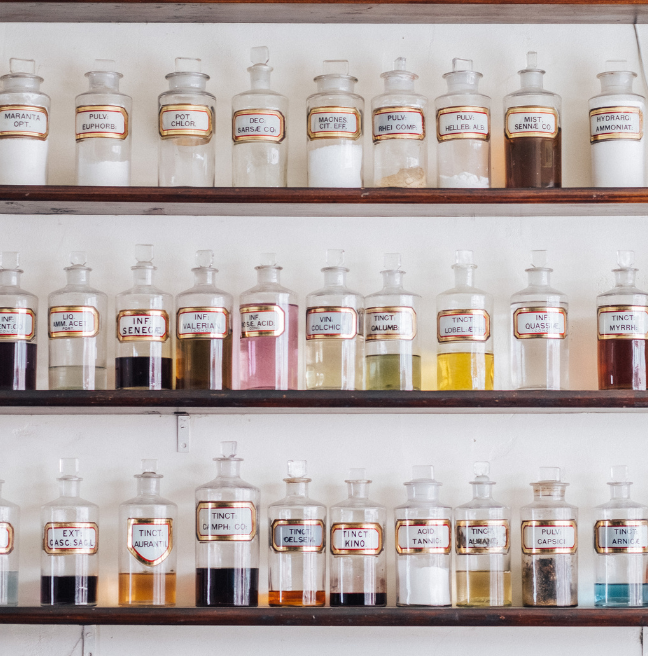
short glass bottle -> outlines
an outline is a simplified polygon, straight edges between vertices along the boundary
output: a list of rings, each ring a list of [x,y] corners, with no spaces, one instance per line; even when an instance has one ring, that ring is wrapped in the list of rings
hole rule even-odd
[[[115,62],[111,60],[95,60],[93,70],[85,74],[89,81],[89,90],[76,97],[76,184],[83,186],[129,186],[131,178],[131,121],[132,99],[119,91],[119,81],[124,75],[115,71]]]
[[[565,502],[565,490],[568,484],[561,481],[561,469],[553,467],[540,467],[540,481],[531,484],[534,492],[534,502],[520,509],[522,540],[522,583],[523,605],[528,606],[544,606],[561,607],[576,606],[578,602],[578,532],[577,528],[578,508]]]
[[[384,93],[372,99],[374,174],[374,187],[395,187],[418,188],[427,187],[427,147],[426,119],[427,97],[414,92],[414,82],[419,76],[406,70],[406,58],[400,57],[394,61],[394,70],[385,72],[380,77],[384,79],[385,87]]]
[[[50,97],[39,89],[43,79],[35,74],[35,64],[34,60],[10,59],[10,73],[0,77],[1,88],[0,93],[0,185],[47,185],[47,173]]]
[[[192,269],[196,281],[193,287],[179,294],[176,298],[177,315],[176,330],[176,389],[209,389],[213,390],[232,389],[232,352],[233,348],[232,325],[232,315],[233,301],[232,296],[216,287],[214,279],[219,270],[212,267],[214,254],[211,250],[196,251],[196,267]]]
[[[568,308],[567,296],[550,286],[550,275],[553,270],[547,267],[547,251],[531,251],[532,267],[526,270],[528,277],[528,286],[511,297],[512,334],[511,339],[511,376],[513,389],[552,390],[569,389]]]
[[[482,74],[473,70],[473,61],[454,58],[453,63],[453,71],[444,75],[448,85],[448,92],[436,99],[437,147],[437,186],[441,188],[490,188],[490,98],[478,92],[478,85]]]
[[[240,465],[242,459],[236,457],[237,441],[221,442],[221,457],[213,459],[217,462],[217,477],[196,489],[196,606],[202,607],[227,606],[258,606],[259,552],[258,518],[260,490],[240,478]]]
[[[172,389],[172,350],[169,317],[173,315],[174,300],[172,295],[162,291],[153,285],[153,273],[156,269],[152,263],[153,257],[153,245],[140,244],[135,247],[136,265],[132,267],[134,286],[115,297],[115,306],[117,314],[117,336],[115,365],[116,369],[115,384],[116,389],[148,389],[153,390]]]
[[[387,601],[386,584],[386,559],[384,547],[386,508],[368,498],[368,487],[372,481],[365,478],[365,469],[350,469],[347,481],[348,498],[330,508],[330,547],[332,556],[330,566],[330,606],[385,606]]]
[[[86,253],[82,251],[73,251],[70,255],[70,266],[65,268],[67,279],[66,286],[51,293],[48,298],[49,330],[49,389],[77,389],[88,390],[107,389],[106,353],[107,349],[106,321],[107,313],[107,295],[91,287],[89,283],[89,273],[92,269],[86,266]]]
[[[367,390],[421,390],[421,359],[418,340],[418,320],[420,301],[420,296],[403,288],[403,277],[405,272],[401,270],[401,255],[396,253],[384,254],[383,289],[366,297],[364,325],[365,335],[365,373]]]
[[[648,353],[646,347],[648,332],[648,293],[637,288],[635,282],[637,270],[634,266],[634,251],[617,251],[618,267],[613,270],[615,277],[615,287],[597,296],[598,352],[598,381],[600,390],[620,389],[647,390]]]
[[[15,504],[2,497],[1,490],[4,480],[0,480],[0,606],[16,606],[18,602],[19,557],[19,530],[20,508]]]
[[[455,263],[452,267],[455,275],[455,286],[437,296],[437,389],[445,391],[452,390],[492,390],[494,386],[494,364],[492,327],[493,307],[493,295],[474,287],[474,271],[477,267],[473,262],[473,252],[468,250],[456,251]]]
[[[269,554],[269,606],[325,606],[326,547],[326,506],[308,497],[308,485],[312,480],[306,477],[306,461],[290,461],[288,463],[288,476],[286,480],[286,497],[270,505],[268,511],[270,537]]]
[[[37,354],[37,323],[38,297],[20,288],[20,276],[23,272],[19,267],[19,252],[1,252],[0,257],[0,390],[36,390]]]
[[[456,606],[496,607],[512,605],[512,589],[510,559],[510,508],[495,501],[492,496],[492,486],[496,484],[488,478],[490,467],[488,462],[474,462],[475,479],[470,483],[473,488],[473,500],[455,508],[456,590]]]
[[[241,337],[240,342],[240,389],[274,389],[279,390],[298,389],[298,305],[297,294],[280,285],[280,272],[283,268],[276,264],[275,253],[262,254],[262,264],[256,267],[257,275],[257,285],[240,294]]]
[[[611,500],[595,508],[594,544],[596,554],[595,605],[605,607],[633,607],[648,606],[648,507],[630,500],[630,488],[632,484],[628,479],[628,467],[624,465],[611,467],[611,479],[609,483],[611,495]]]
[[[643,187],[645,183],[645,142],[644,131],[645,109],[645,97],[633,92],[633,81],[637,74],[627,69],[627,61],[606,61],[606,70],[597,76],[601,83],[601,93],[589,100],[590,135],[592,171],[592,186],[597,187]]]
[[[452,508],[441,505],[438,498],[439,488],[442,484],[435,480],[432,466],[413,466],[413,479],[405,483],[408,499],[406,503],[395,508],[395,526],[397,601],[397,606],[451,606],[451,562]]]
[[[273,68],[268,65],[269,52],[267,47],[251,48],[251,60],[253,65],[247,69],[251,80],[251,89],[232,98],[233,179],[233,187],[285,187],[287,183],[288,141],[287,135],[288,98],[270,89],[270,78]]]
[[[159,113],[158,128],[160,138],[158,156],[158,184],[162,187],[186,186],[193,187],[213,187],[215,183],[215,126],[216,98],[206,90],[206,84],[210,77],[201,71],[201,59],[175,58],[175,71],[166,75],[165,79],[169,81],[169,89],[158,96]]]
[[[157,460],[142,460],[141,474],[137,474],[137,496],[121,504],[119,508],[119,605],[124,606],[174,606],[176,602],[177,549],[175,544],[176,534],[177,505],[160,496],[160,482],[163,476],[157,472]]]
[[[324,62],[324,74],[314,78],[319,90],[307,98],[308,168],[308,187],[356,188],[363,186],[363,146],[362,141],[363,127],[364,99],[353,91],[358,79],[348,75],[348,60],[330,60]]]
[[[344,266],[344,250],[329,249],[326,253],[326,266],[322,269],[325,286],[307,296],[306,303],[306,389],[354,390],[363,388],[364,349],[363,320],[363,312],[364,300],[362,295],[349,289],[346,285],[346,275],[349,269]]]
[[[78,477],[79,461],[75,458],[61,458],[59,465],[61,475],[58,479],[60,497],[41,507],[41,517],[43,536],[41,563],[41,605],[72,605],[93,606],[97,604],[98,573],[99,517],[98,506],[80,497],[80,484],[83,479]]]

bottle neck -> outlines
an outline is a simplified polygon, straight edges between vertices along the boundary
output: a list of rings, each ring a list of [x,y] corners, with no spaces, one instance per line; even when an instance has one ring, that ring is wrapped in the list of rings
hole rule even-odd
[[[547,499],[560,500],[564,500],[565,494],[565,488],[561,486],[542,485],[544,486],[534,486],[534,498],[537,499],[543,498]]]
[[[248,69],[249,74],[250,72],[251,87],[254,90],[270,89],[270,80],[272,68],[269,65],[257,64]]]
[[[218,477],[235,478],[239,477],[241,459],[234,459],[224,458],[216,461],[217,465],[217,473]]]
[[[602,74],[598,76],[601,82],[601,88],[602,94],[633,94],[633,81],[636,76],[633,72],[627,71],[620,71]]]
[[[422,483],[408,484],[407,487],[408,499],[413,500],[429,501],[437,503],[438,499],[438,486],[436,485]]]
[[[521,87],[522,89],[526,89],[543,90],[543,79],[544,73],[540,71],[527,71],[520,73]]]
[[[478,85],[481,74],[475,71],[459,71],[446,74],[445,78],[448,86],[448,94],[459,93],[478,93]]]
[[[478,499],[488,499],[492,498],[492,483],[472,483],[473,491],[473,498]]]
[[[177,72],[167,76],[170,90],[181,89],[187,89],[204,91],[206,88],[206,83],[209,77],[205,75],[188,72]]]
[[[363,482],[347,482],[348,494],[349,498],[361,498],[365,499],[368,498],[368,489],[369,483]]]
[[[611,499],[630,499],[630,484],[625,485],[611,485]]]
[[[3,77],[2,81],[3,91],[16,92],[21,92],[25,93],[29,92],[36,93],[40,91],[40,85],[43,80],[39,76],[23,75],[12,75],[10,74]]]
[[[533,269],[528,271],[528,278],[529,286],[549,286],[550,282],[550,275],[551,271],[548,269]]]
[[[114,93],[119,93],[119,81],[121,77],[121,74],[115,72],[101,71],[96,72],[89,72],[87,75],[89,82],[90,91],[107,90]]]
[[[413,93],[415,92],[414,85],[414,80],[412,77],[398,76],[392,76],[385,79],[385,93],[390,93],[399,91]]]
[[[195,270],[195,285],[213,285],[214,283],[215,270],[208,268],[199,268]]]
[[[80,486],[81,480],[79,479],[74,480],[66,479],[58,479],[59,486],[60,496],[65,497],[80,497]]]
[[[84,285],[88,284],[89,276],[89,268],[71,268],[66,271],[67,277],[67,283],[70,285]]]
[[[294,482],[286,482],[286,496],[297,496],[308,497],[308,481],[296,481]]]
[[[335,286],[342,287],[346,285],[346,270],[339,268],[332,268],[323,270],[324,276],[324,280],[325,286],[330,287]]]
[[[633,268],[625,268],[623,269],[619,269],[614,271],[615,279],[615,285],[618,287],[627,287],[635,285],[636,275],[637,270]]]
[[[402,288],[403,284],[403,278],[404,272],[397,270],[382,271],[383,281],[383,288]]]
[[[152,267],[138,267],[133,269],[133,278],[135,286],[139,286],[152,285],[154,268]]]
[[[257,280],[259,284],[264,283],[275,283],[279,284],[280,276],[280,270],[278,267],[266,266],[261,267],[257,268]]]
[[[158,496],[160,492],[160,485],[161,477],[155,476],[142,476],[138,477],[137,488],[138,496]]]
[[[335,76],[326,76],[321,79],[317,80],[318,90],[319,92],[334,91],[353,93],[354,91],[355,80],[351,78],[347,78]]]
[[[7,287],[14,286],[18,287],[20,279],[20,272],[13,270],[2,270],[0,273],[0,284]]]
[[[455,281],[455,286],[457,287],[474,286],[473,279],[474,281],[474,266],[468,266],[454,265]]]

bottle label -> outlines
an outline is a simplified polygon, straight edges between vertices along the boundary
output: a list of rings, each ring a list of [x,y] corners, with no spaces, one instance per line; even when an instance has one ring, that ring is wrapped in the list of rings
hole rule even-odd
[[[424,140],[426,135],[425,122],[425,118],[422,110],[414,107],[385,107],[373,111],[373,142],[389,139],[407,139]]]
[[[284,333],[285,325],[285,313],[283,309],[277,305],[244,305],[240,307],[241,325],[241,338],[269,336],[278,337]]]
[[[320,307],[308,308],[306,314],[306,340],[327,339],[351,339],[355,338],[358,332],[358,319],[356,311],[352,308],[344,307]]]
[[[456,520],[456,553],[461,555],[470,554],[508,554],[510,547],[510,526],[508,520],[499,519],[495,520]]]
[[[180,136],[195,136],[210,140],[213,134],[214,121],[210,106],[186,104],[171,104],[162,106],[159,113],[159,133],[161,138],[165,139]]]
[[[575,554],[577,550],[577,525],[575,520],[530,520],[522,522],[522,552],[527,555],[548,554]]]
[[[463,107],[449,107],[437,111],[437,141],[442,142],[457,139],[466,139],[489,140],[490,136],[490,109],[482,107],[465,106]]]
[[[596,552],[600,554],[629,553],[648,553],[648,520],[636,520],[624,519],[622,520],[601,520],[597,521],[594,528],[595,546]]]
[[[415,520],[396,520],[396,550],[398,554],[405,555],[426,553],[441,554],[451,554],[451,524],[449,519],[419,519]]]
[[[637,107],[614,106],[590,110],[590,140],[592,144],[601,141],[618,139],[641,140],[643,136],[643,114],[641,109]]]
[[[413,340],[417,333],[417,318],[415,310],[411,307],[393,306],[388,307],[376,307],[368,308],[365,313],[365,320],[367,323],[367,332],[366,341],[379,340]]]
[[[7,137],[31,137],[43,140],[47,139],[49,132],[49,128],[48,111],[42,107],[23,105],[2,105],[0,108],[0,138]]]
[[[519,308],[514,312],[513,319],[514,334],[517,339],[531,339],[535,338],[546,339],[565,339],[567,327],[567,316],[566,312],[563,308],[555,307],[530,307],[528,308]]]
[[[257,141],[279,143],[283,141],[285,137],[285,117],[280,111],[269,109],[251,109],[247,110],[241,110],[234,113],[232,121],[232,136],[234,143],[248,142]]]
[[[91,306],[57,306],[49,308],[49,338],[95,337],[99,331],[99,314],[96,308]]]
[[[346,138],[356,140],[361,136],[362,130],[361,114],[358,109],[351,107],[336,107],[329,106],[310,109],[308,116],[308,140],[321,139]]]
[[[152,567],[161,563],[166,559],[173,549],[173,520],[169,518],[128,518],[127,523],[127,548],[134,558],[144,565]]]
[[[11,553],[14,548],[14,530],[12,525],[7,522],[0,522],[0,555],[6,555]]]
[[[537,137],[556,138],[559,128],[557,111],[553,108],[541,107],[514,107],[507,110],[505,120],[505,128],[506,136],[511,139],[518,137]]]
[[[179,339],[224,339],[230,334],[230,328],[229,313],[225,308],[211,307],[187,307],[178,309],[177,318],[177,335]]]
[[[490,337],[490,316],[485,310],[473,309],[461,309],[459,310],[445,310],[438,313],[437,320],[437,337],[439,343],[459,341],[473,341],[486,342]]]
[[[272,522],[271,531],[272,549],[277,552],[311,552],[322,553],[325,548],[325,532],[323,520],[311,520],[307,519],[291,520],[276,519]]]
[[[146,341],[165,342],[168,338],[169,334],[169,320],[167,312],[163,310],[121,310],[117,316],[117,337],[120,342],[139,341]]]
[[[648,307],[642,306],[606,306],[598,309],[598,340],[611,339],[635,339],[644,340],[648,339]]]
[[[82,106],[76,108],[76,141],[91,138],[107,138],[124,140],[128,137],[129,127],[128,113],[123,107],[111,105],[101,106]]]
[[[209,541],[252,541],[257,534],[257,515],[256,508],[252,502],[204,501],[198,503],[196,514],[196,533],[198,541],[202,542]]]
[[[21,340],[30,341],[34,338],[36,325],[34,311],[28,308],[0,308],[0,340]]]
[[[45,525],[43,548],[47,555],[92,555],[98,552],[98,527],[96,523],[86,522],[50,522]]]
[[[383,549],[383,530],[381,525],[377,523],[362,523],[336,523],[331,526],[331,553],[334,555],[379,555]]]

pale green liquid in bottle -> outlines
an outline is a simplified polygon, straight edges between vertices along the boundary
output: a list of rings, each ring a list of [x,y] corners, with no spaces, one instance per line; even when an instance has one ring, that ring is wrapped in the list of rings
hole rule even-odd
[[[421,390],[421,356],[415,355],[385,354],[387,355],[371,355],[366,357],[366,390]]]

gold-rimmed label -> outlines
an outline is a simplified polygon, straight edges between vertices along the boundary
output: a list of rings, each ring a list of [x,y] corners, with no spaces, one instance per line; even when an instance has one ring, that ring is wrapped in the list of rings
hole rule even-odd
[[[457,106],[437,110],[437,140],[441,142],[456,139],[490,140],[490,110],[484,107],[468,106]]]
[[[594,527],[594,542],[596,552],[600,554],[629,553],[638,554],[648,553],[648,520],[643,519],[639,520],[622,519],[618,520],[598,520]]]
[[[639,107],[621,106],[612,106],[594,109],[589,111],[590,121],[590,139],[591,143],[616,139],[639,140],[643,139],[643,112]]]
[[[644,340],[648,339],[648,307],[642,306],[605,306],[598,308],[597,322],[598,324],[598,340],[615,339],[621,339]]]
[[[508,554],[510,547],[510,525],[508,520],[502,519],[494,519],[492,520],[457,520],[455,541],[456,553],[461,555],[472,554]]]
[[[487,311],[479,309],[458,309],[440,311],[437,316],[437,338],[439,343],[459,341],[473,341],[486,342],[490,337],[490,317]]]
[[[507,110],[505,118],[505,133],[508,138],[513,139],[519,137],[536,137],[555,138],[559,131],[559,123],[557,111],[555,108],[531,106],[512,107]]]
[[[356,310],[348,307],[328,306],[308,308],[306,314],[306,340],[329,339],[350,339],[355,338],[358,332],[358,318]]]
[[[252,541],[257,534],[257,510],[253,503],[248,501],[203,501],[198,503],[196,510],[196,535],[198,540],[202,542],[209,541]]]
[[[280,306],[272,304],[261,304],[257,305],[244,305],[240,306],[241,327],[241,338],[270,336],[275,337],[282,335],[285,329],[285,312]]]
[[[373,111],[373,142],[392,139],[405,139],[424,140],[426,135],[425,117],[422,109],[414,107],[402,106],[384,107]]]
[[[30,308],[0,308],[0,341],[5,340],[15,341],[19,340],[30,341],[34,338],[36,326],[35,313]]]
[[[162,140],[178,136],[195,136],[210,140],[213,135],[214,125],[213,112],[209,106],[188,104],[171,104],[161,106],[159,112],[159,133]]]
[[[514,334],[517,339],[565,339],[567,332],[567,314],[564,308],[556,307],[523,307],[516,310],[513,316],[513,324]]]
[[[0,105],[0,138],[9,137],[30,137],[42,140],[46,140],[49,133],[49,123],[48,110],[42,107],[27,105]]]
[[[136,560],[146,566],[153,567],[163,562],[169,555],[173,548],[173,520],[169,518],[127,518],[127,548]]]
[[[411,307],[401,306],[369,307],[365,312],[366,340],[413,340],[417,333],[417,318],[415,310]]]
[[[397,553],[401,555],[408,555],[425,553],[436,554],[451,554],[451,523],[449,519],[410,519],[410,520],[396,520],[396,540],[395,544]]]
[[[99,105],[95,106],[81,106],[76,108],[76,140],[79,141],[90,138],[107,138],[123,140],[128,137],[129,129],[129,121],[128,114],[125,108],[114,105]]]
[[[49,308],[49,337],[52,339],[60,338],[95,337],[99,332],[99,312],[94,306],[55,306]]]
[[[50,522],[45,525],[43,539],[43,549],[47,555],[95,555],[98,550],[98,525],[93,522]]]
[[[307,121],[308,140],[321,139],[345,138],[355,140],[359,138],[362,133],[362,120],[360,111],[356,108],[352,107],[326,106],[311,109],[308,114]]]
[[[234,143],[249,142],[257,141],[279,143],[285,139],[285,118],[281,111],[269,109],[248,109],[234,112],[232,119],[232,136]]]
[[[527,555],[550,554],[576,554],[578,544],[577,525],[575,520],[528,520],[522,522],[522,552]]]
[[[296,552],[319,553],[323,552],[325,548],[325,530],[324,521],[317,519],[277,519],[272,522],[270,539],[273,550],[277,552]]]
[[[148,341],[163,342],[167,340],[169,335],[169,318],[167,312],[163,310],[121,310],[117,316],[117,337],[120,342],[139,341]]]
[[[0,555],[8,555],[14,550],[14,538],[15,534],[13,526],[7,522],[0,522]]]
[[[180,339],[224,339],[230,334],[230,324],[229,313],[226,308],[218,307],[187,307],[178,309],[177,316],[177,337]]]
[[[383,531],[382,527],[379,523],[363,522],[357,523],[336,523],[331,526],[331,553],[334,555],[379,555],[383,549]]]

